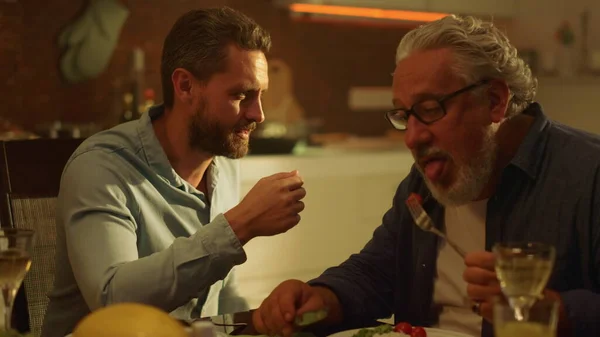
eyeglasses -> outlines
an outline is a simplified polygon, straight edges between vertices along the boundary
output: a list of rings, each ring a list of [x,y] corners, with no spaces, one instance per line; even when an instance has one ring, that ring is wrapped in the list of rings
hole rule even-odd
[[[385,117],[392,125],[396,130],[407,130],[408,118],[412,115],[423,124],[429,125],[441,119],[446,115],[445,102],[446,101],[462,93],[469,91],[482,85],[488,82],[488,80],[482,80],[473,84],[469,85],[454,92],[446,95],[438,99],[429,99],[416,103],[409,109],[402,108],[389,110],[385,113]]]

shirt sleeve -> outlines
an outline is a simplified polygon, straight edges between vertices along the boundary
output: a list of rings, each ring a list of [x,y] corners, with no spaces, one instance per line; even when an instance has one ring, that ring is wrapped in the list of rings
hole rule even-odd
[[[393,309],[395,270],[395,253],[397,249],[399,214],[399,207],[396,200],[400,200],[398,196],[403,188],[402,184],[395,195],[393,207],[387,211],[383,217],[382,224],[375,230],[372,238],[358,254],[354,254],[339,266],[327,269],[321,276],[308,282],[312,286],[325,286],[333,291],[339,299],[343,312],[343,326],[360,326],[373,320],[391,316]]]
[[[594,280],[584,289],[574,289],[565,291],[560,293],[572,330],[574,336],[600,336],[600,297],[598,280],[600,280],[600,168],[597,168],[594,175],[590,180],[591,191],[586,197],[582,197],[582,208],[579,212],[580,216],[584,214],[589,214],[587,219],[590,226],[589,230],[584,232],[579,239],[583,242],[588,242],[590,246],[590,258],[583,261],[588,262],[589,279]]]
[[[126,186],[130,182],[126,176],[117,173],[107,156],[98,155],[90,156],[83,154],[69,163],[63,175],[59,197],[58,221],[64,228],[68,255],[75,278],[85,300],[91,310],[118,302],[136,302],[150,304],[169,312],[186,303],[197,295],[200,290],[209,288],[216,281],[224,279],[233,266],[246,262],[246,255],[240,243],[222,213],[189,237],[179,237],[165,250],[143,257],[138,257],[137,242],[138,228],[134,216],[137,211],[134,198],[130,195]]]

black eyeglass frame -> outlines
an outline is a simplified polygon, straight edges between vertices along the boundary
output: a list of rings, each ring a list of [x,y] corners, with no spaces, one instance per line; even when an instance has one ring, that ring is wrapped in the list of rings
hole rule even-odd
[[[484,79],[462,88],[458,90],[443,96],[438,99],[428,99],[414,104],[408,109],[403,108],[393,109],[386,111],[384,116],[393,127],[398,130],[403,131],[407,130],[407,125],[409,117],[412,115],[418,120],[425,125],[429,125],[443,118],[447,114],[444,102],[463,93],[474,89],[489,82],[489,79]],[[415,107],[423,103],[430,101],[436,101],[439,105],[442,111],[442,113],[439,117],[432,120],[425,121],[415,110]],[[404,128],[398,128],[393,120],[393,116],[400,111],[405,112],[405,123]]]

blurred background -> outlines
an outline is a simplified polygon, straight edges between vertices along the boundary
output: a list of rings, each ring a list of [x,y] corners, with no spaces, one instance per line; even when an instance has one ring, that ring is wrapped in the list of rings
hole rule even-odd
[[[362,247],[388,208],[397,185],[410,169],[413,157],[403,148],[402,133],[391,131],[382,113],[391,106],[390,87],[396,46],[407,31],[434,17],[448,13],[471,14],[493,20],[509,37],[539,79],[538,100],[551,118],[594,133],[600,133],[600,116],[597,101],[600,84],[600,1],[582,0],[153,0],[0,0],[0,139],[85,137],[122,122],[138,118],[148,106],[162,102],[159,67],[163,40],[176,19],[190,9],[227,5],[246,13],[272,33],[273,47],[269,55],[271,87],[264,100],[266,120],[270,121],[254,141],[251,155],[242,159],[243,191],[247,191],[260,177],[282,170],[299,169],[305,178],[308,194],[301,224],[286,234],[273,238],[252,240],[246,247],[249,261],[239,268],[242,291],[255,307],[277,283],[287,278],[309,279]],[[258,138],[270,139],[265,145]]]

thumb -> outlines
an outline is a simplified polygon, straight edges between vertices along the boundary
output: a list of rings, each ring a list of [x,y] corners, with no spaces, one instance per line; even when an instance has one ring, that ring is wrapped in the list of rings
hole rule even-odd
[[[297,311],[297,315],[301,315],[308,312],[318,311],[324,309],[325,309],[324,303],[323,299],[319,296],[315,294],[312,294],[314,295],[308,297],[303,304],[299,307]]]

